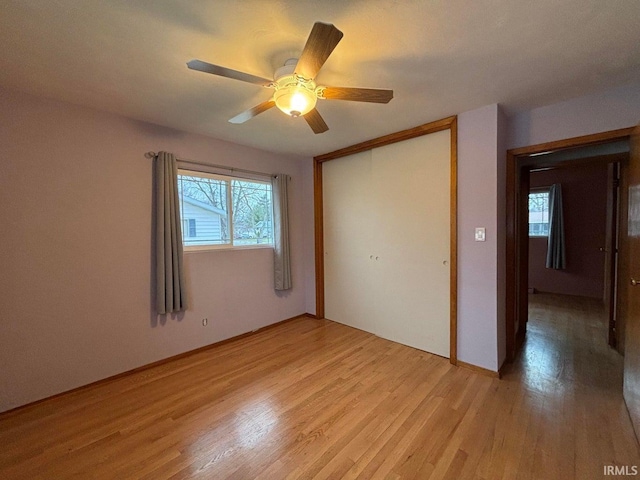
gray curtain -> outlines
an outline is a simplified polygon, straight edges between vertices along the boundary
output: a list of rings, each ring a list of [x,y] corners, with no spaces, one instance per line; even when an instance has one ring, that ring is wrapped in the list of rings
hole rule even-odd
[[[566,265],[565,248],[565,239],[562,200],[562,193],[561,184],[555,184],[550,187],[549,198],[549,231],[546,264],[546,268],[557,269],[565,269]]]
[[[290,179],[289,175],[280,174],[272,179],[274,239],[274,284],[275,290],[287,290],[292,288],[289,234],[288,197],[288,186]]]
[[[175,155],[165,152],[159,152],[154,161],[156,199],[156,230],[155,234],[156,252],[156,301],[158,314],[163,314],[186,310],[187,304],[183,258],[183,251],[177,182],[177,165]]]

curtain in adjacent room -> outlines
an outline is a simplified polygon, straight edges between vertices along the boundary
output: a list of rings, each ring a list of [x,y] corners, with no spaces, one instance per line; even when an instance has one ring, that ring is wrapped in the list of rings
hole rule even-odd
[[[561,184],[555,184],[550,187],[549,196],[549,231],[546,264],[546,268],[559,269],[565,269],[566,265],[565,246],[565,241]]]
[[[154,160],[156,200],[156,230],[155,234],[156,254],[156,302],[158,315],[186,310],[187,304],[183,258],[183,251],[177,179],[177,165],[175,155],[165,152],[159,152]]]
[[[290,179],[289,175],[279,174],[272,179],[274,238],[274,284],[275,290],[287,290],[292,288],[289,231],[288,198],[288,186]]]

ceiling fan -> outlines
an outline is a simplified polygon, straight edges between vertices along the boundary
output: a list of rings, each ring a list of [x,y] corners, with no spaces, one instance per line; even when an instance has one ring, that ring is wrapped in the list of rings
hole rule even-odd
[[[274,81],[199,60],[191,60],[186,64],[190,69],[221,76],[275,89],[272,98],[249,109],[230,119],[230,123],[241,124],[275,106],[288,115],[295,117],[303,117],[316,134],[326,132],[329,128],[315,107],[318,99],[326,99],[381,103],[388,103],[393,97],[393,90],[323,86],[316,83],[315,78],[319,71],[342,38],[344,34],[332,24],[315,22],[299,59],[288,59],[282,67],[275,70]]]

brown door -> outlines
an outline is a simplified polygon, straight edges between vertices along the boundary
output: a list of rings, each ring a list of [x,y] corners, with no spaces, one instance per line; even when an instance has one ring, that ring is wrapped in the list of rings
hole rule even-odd
[[[617,255],[617,229],[618,225],[617,216],[618,189],[619,179],[619,163],[608,163],[607,193],[606,232],[605,246],[601,250],[605,253],[604,280],[604,304],[609,327],[608,343],[612,347],[617,348],[616,327],[615,294]]]
[[[627,226],[626,231],[620,231],[621,241],[626,244],[625,253],[625,258],[621,258],[621,262],[627,262],[628,268],[623,270],[628,273],[628,278],[620,278],[619,287],[623,289],[621,299],[626,305],[625,311],[626,321],[624,375],[624,396],[637,436],[640,436],[640,125],[634,131],[631,137],[631,146],[627,176],[628,194]]]

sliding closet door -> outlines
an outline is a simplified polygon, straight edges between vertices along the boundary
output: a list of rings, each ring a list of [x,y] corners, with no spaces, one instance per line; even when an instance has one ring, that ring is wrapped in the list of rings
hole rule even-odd
[[[372,329],[371,321],[373,313],[371,279],[373,258],[371,251],[372,232],[371,221],[371,152],[365,152],[323,164],[324,259],[325,281],[325,317],[358,328],[375,333]]]
[[[373,285],[376,334],[388,339],[446,357],[450,355],[450,130],[445,130],[372,150],[371,210],[374,214],[373,250],[377,258],[372,279]]]
[[[446,357],[450,354],[450,131],[445,130],[323,163],[324,271],[325,314],[326,318],[365,330],[385,338]]]

